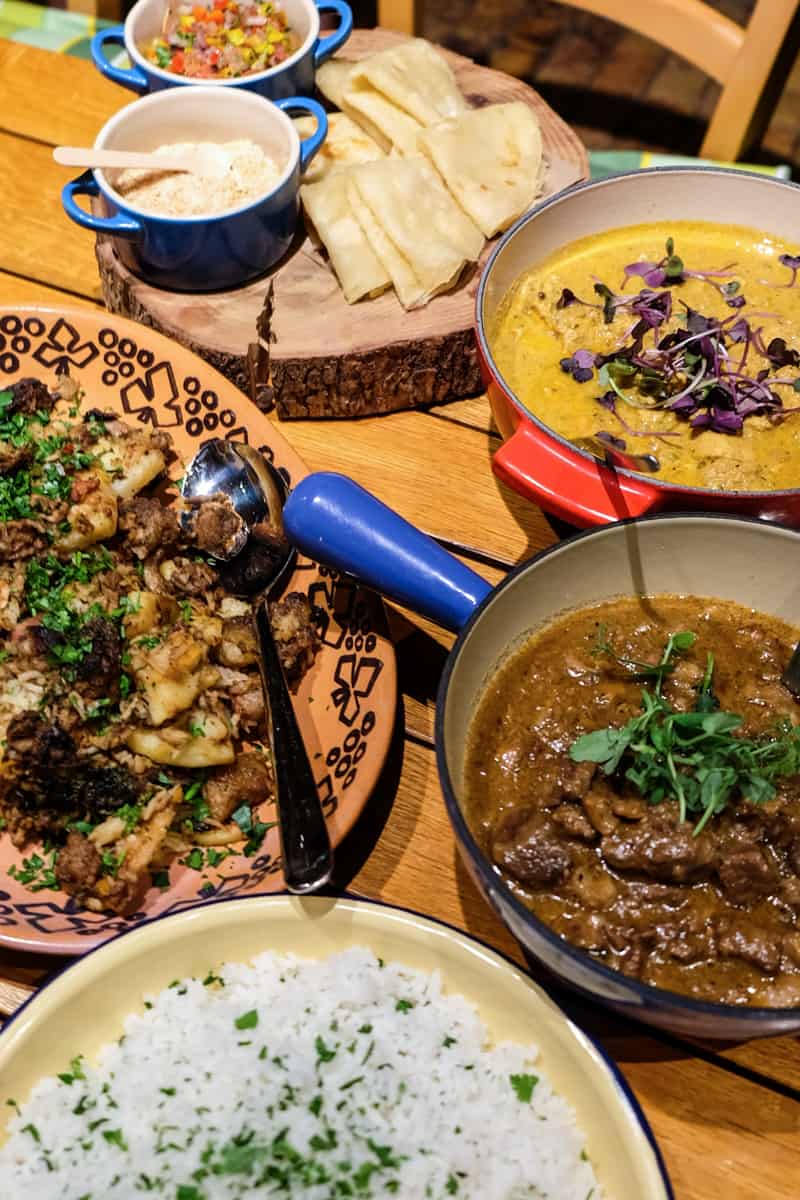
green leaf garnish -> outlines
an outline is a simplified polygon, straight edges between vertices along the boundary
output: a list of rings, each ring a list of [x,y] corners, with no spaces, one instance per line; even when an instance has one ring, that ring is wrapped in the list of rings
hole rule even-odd
[[[538,1076],[531,1074],[514,1074],[510,1075],[510,1082],[519,1100],[524,1103],[529,1103],[532,1097],[534,1089],[539,1080]]]

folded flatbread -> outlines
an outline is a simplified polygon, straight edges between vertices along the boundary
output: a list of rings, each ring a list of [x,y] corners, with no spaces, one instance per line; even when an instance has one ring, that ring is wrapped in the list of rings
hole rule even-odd
[[[464,111],[467,106],[448,64],[425,39],[415,38],[361,60],[356,64],[349,83],[349,88],[367,85],[381,93],[423,125],[428,126]]]
[[[375,253],[390,277],[402,304],[407,308],[418,307],[456,282],[465,264],[479,258],[484,240],[479,229],[453,199],[425,158],[411,159],[385,159],[354,167],[346,175],[350,205]]]
[[[315,79],[316,85],[321,93],[338,108],[342,109],[342,101],[351,72],[357,64],[353,62],[339,59],[331,59],[320,66],[317,70]]]
[[[312,160],[304,176],[304,182],[308,184],[318,181],[333,172],[340,171],[353,165],[383,157],[383,150],[360,126],[343,113],[330,113],[328,117],[328,132],[324,142]],[[293,122],[300,137],[305,138],[316,130],[316,120],[312,115],[295,118]]]
[[[538,120],[530,107],[522,102],[510,102],[468,111],[423,131],[418,140],[420,150],[430,158],[460,205],[488,238],[507,227],[530,207],[540,188],[542,172],[542,142]]]
[[[324,64],[317,73],[316,82],[321,92],[356,123],[387,153],[393,150],[407,156],[418,155],[417,136],[424,126],[365,80],[355,80],[354,75],[361,64],[334,59]]]
[[[332,266],[338,278],[346,301],[351,304],[364,297],[377,295],[391,285],[390,276],[375,252],[362,227],[352,211],[348,196],[348,170],[333,171],[317,182],[304,185],[300,191],[303,206],[327,252]]]

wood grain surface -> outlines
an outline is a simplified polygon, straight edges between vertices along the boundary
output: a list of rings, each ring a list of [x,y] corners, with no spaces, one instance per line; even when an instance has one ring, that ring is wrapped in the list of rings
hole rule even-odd
[[[678,1200],[795,1200],[800,1190],[800,1038],[789,1037],[735,1045],[702,1045],[638,1026],[560,992],[558,1001],[616,1060],[643,1107],[663,1151]],[[491,475],[490,459],[499,442],[484,397],[419,411],[354,422],[294,422],[282,430],[311,468],[338,469],[354,476],[411,519],[462,552],[465,561],[494,582],[511,565],[555,540],[556,532],[539,511],[502,487]],[[402,703],[397,735],[381,781],[361,821],[337,855],[337,884],[445,919],[519,959],[519,949],[476,892],[459,861],[437,782],[431,720],[436,690],[451,636],[406,612],[390,607],[391,627],[397,643]],[[58,192],[68,173],[48,162],[46,147],[58,141],[90,142],[100,122],[131,96],[103,81],[86,63],[0,41],[1,163],[5,220],[0,225],[0,298],[5,302],[88,303],[99,295],[91,247],[61,213]],[[0,1011],[9,1011],[27,989],[41,983],[61,963],[0,950]]]
[[[268,276],[238,290],[191,296],[149,286],[123,266],[108,239],[98,238],[97,255],[105,300],[111,311],[146,322],[202,355],[238,386],[249,389],[251,345],[259,341],[263,349],[255,368],[253,398],[269,394],[282,417],[352,416],[401,410],[475,394],[480,388],[480,374],[472,331],[476,288],[481,264],[487,260],[496,239],[486,243],[480,263],[467,270],[458,286],[416,310],[405,312],[392,289],[378,297],[348,305],[324,253],[310,237],[301,238]],[[583,178],[588,169],[585,150],[576,136],[533,89],[521,81],[443,49],[460,89],[473,106],[521,100],[535,111],[541,127],[544,151],[550,166],[545,178],[546,193]],[[385,29],[354,32],[339,57],[350,62],[404,41],[403,36]]]

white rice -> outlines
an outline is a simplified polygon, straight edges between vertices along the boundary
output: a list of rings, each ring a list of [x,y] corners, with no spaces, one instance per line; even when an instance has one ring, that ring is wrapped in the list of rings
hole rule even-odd
[[[124,1037],[101,1052],[97,1066],[63,1063],[67,1080],[44,1078],[9,1125],[9,1138],[0,1151],[0,1197],[29,1200],[143,1200],[235,1200],[275,1196],[327,1200],[395,1197],[473,1200],[600,1200],[601,1193],[570,1106],[554,1092],[536,1064],[537,1049],[509,1044],[487,1047],[487,1032],[473,1008],[460,996],[442,995],[440,976],[380,962],[369,950],[352,949],[319,963],[265,953],[249,965],[227,965],[219,971],[225,982],[185,980],[148,999],[144,1013],[127,1017]]]

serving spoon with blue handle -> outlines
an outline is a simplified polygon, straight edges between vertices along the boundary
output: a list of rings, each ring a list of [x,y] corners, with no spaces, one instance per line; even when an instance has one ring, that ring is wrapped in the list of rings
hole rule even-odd
[[[276,800],[286,889],[299,895],[315,891],[328,882],[334,866],[330,840],[310,762],[299,728],[272,631],[268,608],[269,597],[277,594],[294,567],[296,552],[283,533],[282,512],[288,492],[282,476],[262,455],[248,446],[213,438],[204,444],[189,464],[181,484],[181,495],[188,501],[224,495],[242,520],[238,535],[214,550],[214,557],[226,564],[220,568],[220,581],[229,593],[246,597],[261,596],[255,612],[255,627],[259,646],[262,681],[269,714],[270,742],[275,774]]]

